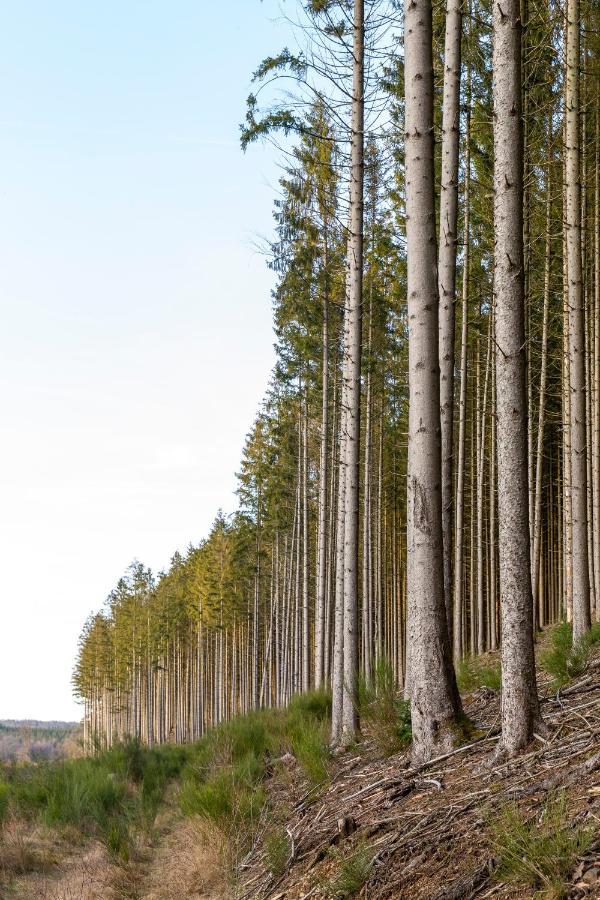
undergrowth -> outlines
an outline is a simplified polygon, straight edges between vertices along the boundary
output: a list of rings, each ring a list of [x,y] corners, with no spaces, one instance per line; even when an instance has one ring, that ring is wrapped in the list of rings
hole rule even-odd
[[[253,712],[224,723],[212,730],[199,742],[193,746],[191,755],[182,772],[182,782],[179,797],[181,809],[185,815],[196,815],[215,823],[233,843],[235,855],[246,849],[251,841],[266,804],[264,781],[285,754],[290,754],[304,777],[314,788],[327,780],[330,753],[327,740],[330,709],[330,695],[324,691],[295,696],[285,710],[267,709]]]
[[[572,625],[564,621],[550,631],[550,647],[540,654],[540,665],[552,679],[553,686],[559,688],[584,672],[588,664],[590,653],[593,647],[600,643],[600,622],[594,623],[589,631],[574,646],[572,638]]]
[[[527,886],[537,892],[537,896],[557,900],[565,895],[564,882],[577,859],[585,853],[593,838],[593,830],[580,827],[570,827],[568,823],[566,797],[561,794],[547,802],[540,815],[527,818],[515,805],[508,806],[491,825],[491,840],[498,857],[496,876],[498,880]]]
[[[337,863],[337,870],[334,876],[321,884],[320,888],[330,900],[346,900],[356,895],[363,887],[367,881],[373,865],[373,849],[369,844],[362,843],[357,846],[347,855],[343,855],[340,850],[335,850],[332,854]]]
[[[167,782],[179,774],[189,752],[188,748],[172,746],[157,748],[143,747],[139,741],[132,740],[117,745],[94,756],[36,765],[12,765],[4,768],[0,782],[0,818],[9,811],[31,822],[37,822],[56,829],[66,835],[74,829],[83,836],[100,838],[114,858],[124,861],[129,860],[135,830],[151,828]]]
[[[411,730],[410,703],[402,698],[398,691],[393,668],[387,659],[383,658],[377,662],[372,678],[368,680],[364,677],[359,678],[358,709],[361,721],[366,724],[373,739],[379,750],[385,755],[392,755],[410,744],[412,734]]]
[[[472,657],[465,657],[459,661],[456,669],[457,683],[460,691],[467,693],[484,687],[498,692],[501,688],[501,677],[500,662],[496,660],[485,660]]]
[[[285,870],[290,853],[290,842],[287,833],[282,829],[272,829],[267,835],[264,842],[264,850],[266,869],[275,877],[281,875]]]

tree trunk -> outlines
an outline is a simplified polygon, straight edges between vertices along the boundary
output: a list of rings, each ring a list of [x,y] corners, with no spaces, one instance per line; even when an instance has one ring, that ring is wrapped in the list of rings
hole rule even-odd
[[[456,506],[453,608],[454,623],[453,628],[453,652],[455,663],[463,656],[463,595],[464,502],[465,485],[466,447],[467,393],[468,325],[468,304],[469,254],[470,178],[470,69],[467,76],[467,116],[465,134],[465,161],[463,242],[464,246],[462,282],[460,382]]]
[[[531,593],[528,465],[523,263],[523,145],[521,111],[521,28],[519,0],[505,0],[494,5],[493,13],[494,181],[494,231],[495,239],[494,272],[496,321],[497,454],[500,587],[502,644],[502,748],[510,754],[516,752],[531,740],[539,715],[533,642],[533,598]]]
[[[323,303],[322,342],[322,397],[320,451],[317,527],[317,573],[315,612],[315,689],[321,689],[324,677],[326,604],[328,600],[327,593],[327,556],[328,552],[327,529],[328,449],[329,389],[328,357],[329,353],[329,307],[328,284],[328,251],[327,240],[325,237],[324,258],[325,279]]]
[[[580,24],[579,17],[580,0],[567,0],[566,51],[567,76],[566,87],[566,205],[565,216],[567,252],[567,279],[569,324],[571,484],[573,559],[573,641],[577,642],[590,627],[590,593],[588,559],[585,387],[585,347],[581,242],[581,205],[579,111]]]
[[[439,336],[442,469],[442,523],[443,545],[444,589],[448,627],[452,631],[452,583],[451,579],[452,557],[453,435],[454,395],[456,274],[458,203],[458,180],[460,125],[460,91],[462,19],[461,0],[447,0],[445,31],[444,75],[441,162],[441,172],[439,262]]]
[[[362,305],[363,253],[364,161],[364,0],[354,0],[353,37],[353,76],[351,122],[350,201],[347,255],[347,286],[348,352],[345,358],[346,406],[346,470],[344,526],[344,660],[342,742],[346,745],[354,741],[358,725],[357,702],[358,654],[358,574],[359,508],[360,432]]]
[[[407,287],[409,334],[408,506],[407,510],[409,671],[414,761],[421,763],[451,747],[455,739],[455,725],[461,710],[451,660],[443,586],[439,359],[438,350],[438,296],[435,220],[433,110],[432,19],[431,0],[415,0],[405,6],[406,175]]]
[[[549,127],[546,187],[546,204],[544,286],[542,336],[538,423],[535,475],[534,512],[532,571],[532,589],[534,600],[534,608],[539,607],[539,592],[538,587],[541,557],[542,503],[542,488],[544,436],[547,369],[548,327],[550,292],[551,254],[551,153],[552,141],[551,137],[552,121],[549,116]],[[538,624],[542,624],[538,615]]]

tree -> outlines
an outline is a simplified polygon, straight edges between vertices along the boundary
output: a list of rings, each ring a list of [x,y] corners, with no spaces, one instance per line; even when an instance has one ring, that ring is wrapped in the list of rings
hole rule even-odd
[[[502,648],[502,746],[507,753],[514,753],[530,741],[539,718],[533,643],[533,607],[530,572],[530,544],[528,500],[526,371],[524,315],[523,222],[523,144],[521,110],[521,28],[519,0],[505,0],[496,4],[493,13],[494,181],[494,259],[496,363],[496,386],[499,551]]]
[[[441,181],[439,223],[439,297],[440,301],[439,322],[440,391],[442,467],[442,513],[444,589],[448,627],[452,628],[452,543],[454,412],[456,269],[458,234],[458,191],[459,169],[461,52],[462,19],[461,0],[447,0],[446,10],[441,163]]]
[[[407,293],[409,328],[409,406],[407,543],[408,561],[407,584],[409,654],[408,658],[413,738],[413,759],[421,763],[453,746],[461,707],[451,660],[443,588],[439,364],[438,353],[438,294],[435,226],[433,109],[432,14],[430,0],[414,0],[405,7],[406,171]]]
[[[566,14],[566,81],[565,110],[566,122],[565,149],[566,153],[565,218],[567,257],[566,261],[569,347],[570,446],[573,577],[573,641],[578,641],[591,626],[588,544],[586,447],[587,443],[586,424],[585,339],[581,231],[581,162],[580,139],[580,0],[568,0]]]

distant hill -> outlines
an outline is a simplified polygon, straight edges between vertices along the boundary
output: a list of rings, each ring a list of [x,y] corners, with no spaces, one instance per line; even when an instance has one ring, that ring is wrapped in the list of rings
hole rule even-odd
[[[24,720],[0,719],[0,762],[19,761],[31,761],[38,762],[58,759],[79,754],[79,741],[80,723],[59,721]]]
[[[9,719],[0,719],[0,727],[9,728],[31,728],[43,730],[55,729],[60,730],[71,731],[78,728],[81,723],[72,721],[47,720],[35,720],[25,719],[21,720]]]

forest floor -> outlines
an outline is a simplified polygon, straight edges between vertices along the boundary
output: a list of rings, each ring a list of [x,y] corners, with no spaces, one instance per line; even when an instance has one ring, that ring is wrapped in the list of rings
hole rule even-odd
[[[464,707],[475,735],[456,751],[418,769],[412,769],[408,751],[380,759],[368,739],[340,758],[330,784],[317,795],[298,796],[284,819],[291,851],[277,878],[268,871],[260,844],[252,855],[242,897],[301,900],[357,895],[378,900],[401,898],[416,900],[461,900],[465,898],[600,898],[600,655],[592,654],[583,673],[559,690],[545,672],[538,673],[544,729],[522,755],[508,761],[497,758],[500,693],[482,686],[464,696]],[[281,799],[289,807],[288,794]]]
[[[600,655],[594,650],[581,673],[559,689],[544,671],[538,676],[545,729],[523,753],[511,761],[496,758],[499,711],[498,690],[472,684],[463,696],[472,731],[464,746],[420,769],[411,768],[408,750],[386,756],[369,732],[355,747],[330,761],[328,781],[311,787],[292,755],[270,767],[262,785],[269,801],[253,827],[251,849],[233,858],[236,822],[224,829],[200,817],[183,817],[177,799],[179,784],[170,783],[150,832],[137,840],[127,861],[114,860],[100,841],[87,840],[8,817],[0,837],[0,898],[26,900],[175,900],[179,898],[300,900],[349,897],[454,900],[462,898],[600,898]]]

